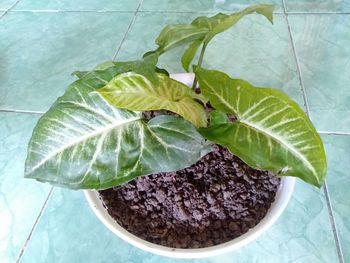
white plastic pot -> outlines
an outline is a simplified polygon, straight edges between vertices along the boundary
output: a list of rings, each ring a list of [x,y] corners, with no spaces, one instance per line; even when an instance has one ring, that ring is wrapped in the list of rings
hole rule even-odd
[[[151,243],[140,238],[127,231],[114,220],[108,213],[101,200],[97,191],[85,190],[84,193],[87,200],[91,208],[104,225],[119,237],[129,243],[139,248],[152,253],[164,256],[176,258],[203,258],[217,255],[237,249],[245,245],[254,240],[271,227],[283,212],[287,205],[292,195],[294,189],[295,181],[295,177],[282,177],[280,185],[275,197],[275,200],[272,204],[266,215],[257,225],[241,236],[225,243],[205,248],[191,249],[180,249],[167,247]],[[184,83],[189,86],[192,85],[193,79],[193,74],[183,73],[185,74],[173,74],[171,77]]]

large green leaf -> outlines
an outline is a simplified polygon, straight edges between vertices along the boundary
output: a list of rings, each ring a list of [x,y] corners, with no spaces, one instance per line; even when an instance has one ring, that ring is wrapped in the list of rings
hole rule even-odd
[[[233,79],[221,72],[202,69],[196,69],[196,75],[203,95],[208,98],[214,108],[228,114],[234,114],[238,120],[234,122],[214,125],[207,129],[200,129],[201,133],[208,139],[212,141],[228,147],[230,151],[238,156],[251,166],[256,168],[270,170],[276,173],[298,177],[316,186],[321,186],[326,173],[326,158],[322,142],[317,132],[308,118],[298,105],[281,92],[270,88],[257,88],[243,80]]]
[[[182,83],[161,74],[158,76],[159,80],[159,85],[155,86],[143,76],[132,72],[128,72],[117,76],[110,81],[107,85],[97,91],[109,102],[109,103],[119,108],[138,111],[161,110],[168,110],[177,113],[198,127],[205,127],[207,122],[206,112],[203,106],[194,99],[201,99],[202,97],[194,92],[194,91]]]
[[[85,188],[103,189],[123,183],[141,175],[179,170],[196,162],[205,154],[210,151],[210,146],[189,122],[181,118],[173,116],[159,116],[152,119],[147,123],[140,113],[115,108],[107,103],[96,90],[100,83],[91,79],[79,79],[71,85],[63,96],[56,101],[49,111],[42,116],[34,130],[29,145],[24,176],[53,184],[74,189]]]

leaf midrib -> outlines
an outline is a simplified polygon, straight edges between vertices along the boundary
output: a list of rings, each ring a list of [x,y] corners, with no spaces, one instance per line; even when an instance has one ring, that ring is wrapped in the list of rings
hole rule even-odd
[[[304,163],[307,168],[312,172],[318,182],[317,172],[316,171],[312,164],[305,158],[303,154],[299,152],[296,148],[287,141],[283,140],[280,136],[268,129],[262,129],[265,127],[261,127],[250,122],[245,120],[241,120],[236,123],[241,123],[247,126],[256,130],[260,133],[262,133],[268,136],[277,141],[286,147],[289,151],[290,152]]]

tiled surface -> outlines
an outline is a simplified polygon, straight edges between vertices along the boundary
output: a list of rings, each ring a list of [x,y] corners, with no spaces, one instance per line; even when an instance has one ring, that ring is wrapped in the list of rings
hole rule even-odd
[[[156,11],[179,12],[222,12],[224,11],[229,12],[233,12],[244,8],[252,4],[256,4],[258,1],[250,0],[213,0],[208,0],[206,1],[200,0],[182,1],[164,0],[161,1],[157,0],[144,0],[140,10],[145,11]],[[282,0],[264,0],[263,3],[276,5],[275,11],[282,11]]]
[[[39,116],[24,114],[0,112],[0,262],[15,262],[28,236],[46,198],[50,188],[48,185],[43,185],[23,178],[24,162],[26,154],[26,146],[30,137],[33,128]]]
[[[17,0],[1,0],[0,3],[0,9],[5,9],[5,10],[12,6]]]
[[[314,189],[302,183],[298,183],[293,199],[281,218],[269,231],[255,242],[236,252],[232,252],[225,255],[202,260],[173,260],[147,253],[133,247],[116,237],[99,222],[90,209],[82,193],[74,191],[55,189],[47,208],[23,257],[23,262],[43,263],[48,262],[78,262],[81,258],[86,262],[128,262],[137,263],[141,262],[154,263],[192,262],[215,263],[227,263],[238,262],[242,263],[259,262],[277,263],[282,262],[336,262],[337,258],[335,245],[329,222],[328,214],[322,191]],[[40,251],[40,257],[35,256]],[[66,221],[69,214],[69,223]],[[88,254],[87,251],[94,251]]]
[[[349,189],[350,185],[350,156],[349,152],[350,146],[350,136],[323,136],[328,157],[329,165],[329,169],[328,183],[330,195],[335,217],[337,230],[339,235],[344,256],[345,262],[350,262],[350,209],[349,207],[350,193]]]
[[[132,18],[133,13],[104,13],[82,12],[54,13],[16,12],[9,12],[0,21],[0,36],[6,35],[6,40],[0,46],[1,59],[0,68],[1,74],[0,109],[17,109],[24,110],[45,111],[74,79],[70,74],[77,69],[89,69],[101,61],[110,60],[120,43]]]
[[[106,0],[103,1],[99,0],[86,0],[82,1],[60,0],[34,1],[29,0],[22,0],[17,6],[16,4],[15,10],[67,10],[72,11],[70,10],[89,11],[104,11],[108,10],[119,11],[135,11],[139,4],[140,0],[130,0],[126,1]]]
[[[350,76],[350,15],[331,15],[297,15],[289,16],[292,32],[294,39],[303,79],[311,113],[311,117],[318,130],[325,131],[347,132],[350,133],[350,94],[349,90]]]
[[[330,202],[333,209],[329,209],[324,191],[298,182],[293,198],[283,215],[271,229],[256,241],[237,251],[209,259],[188,261],[167,259],[146,253],[129,245],[115,236],[102,225],[90,210],[81,192],[55,188],[46,207],[42,207],[50,190],[50,186],[22,179],[26,145],[38,115],[28,113],[0,112],[0,262],[14,262],[22,249],[41,210],[42,214],[24,250],[22,262],[142,262],[150,263],[191,262],[219,263],[232,262],[299,262],[340,262],[339,246],[346,262],[350,262],[350,208],[349,197],[350,177],[349,170],[350,142],[349,85],[350,81],[349,42],[350,15],[347,1],[284,1],[289,14],[288,18],[294,42],[291,41],[282,3],[276,0],[278,6],[273,27],[260,16],[252,15],[239,22],[235,28],[215,39],[208,48],[205,60],[205,66],[224,70],[234,76],[249,80],[256,85],[277,87],[291,95],[299,104],[303,105],[299,76],[299,66],[311,117],[319,130],[345,135],[323,135],[329,163],[328,186]],[[45,1],[23,0],[0,19],[0,108],[12,111],[45,111],[73,79],[69,74],[75,69],[87,69],[104,60],[111,59],[120,45],[138,7],[139,1]],[[228,10],[232,11],[245,7],[248,1],[211,0],[191,1],[186,0],[168,1],[144,0],[135,20],[127,34],[117,58],[121,60],[138,58],[144,52],[154,48],[154,38],[165,23],[188,22],[199,14]],[[180,48],[161,58],[161,65],[167,64],[170,71],[175,72],[183,71],[175,58],[183,52]],[[330,214],[334,216],[337,239],[333,233]],[[1,0],[0,9],[5,10],[11,1]]]
[[[289,12],[350,12],[350,2],[347,0],[284,0],[286,5],[286,10]]]

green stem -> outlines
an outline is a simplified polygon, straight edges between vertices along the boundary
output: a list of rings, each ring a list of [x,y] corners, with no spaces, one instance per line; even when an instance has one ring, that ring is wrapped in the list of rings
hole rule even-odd
[[[202,47],[200,55],[198,61],[197,66],[200,67],[201,67],[203,60],[204,55],[207,45],[205,42]],[[197,80],[195,76],[192,87],[192,89],[195,89],[197,85]]]

